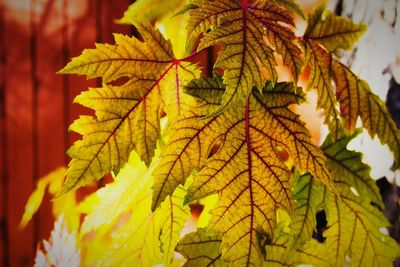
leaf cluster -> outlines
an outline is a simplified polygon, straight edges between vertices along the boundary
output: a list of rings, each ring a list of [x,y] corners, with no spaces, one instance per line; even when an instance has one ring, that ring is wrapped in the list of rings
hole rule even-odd
[[[67,151],[71,159],[66,174],[67,178],[60,196],[113,172],[116,176],[115,181],[93,195],[97,204],[87,214],[79,232],[82,236],[97,230],[96,240],[112,240],[97,264],[107,266],[148,266],[160,263],[169,266],[179,262],[174,256],[174,249],[186,258],[185,266],[296,266],[300,264],[319,266],[342,266],[348,261],[351,266],[389,266],[400,253],[399,245],[381,230],[389,225],[382,212],[383,204],[378,189],[369,174],[371,168],[363,163],[361,153],[346,149],[348,144],[357,134],[356,125],[358,118],[372,137],[377,136],[394,154],[394,170],[400,167],[400,134],[380,98],[336,56],[339,50],[350,50],[365,30],[367,26],[336,15],[323,4],[306,16],[298,5],[290,0],[220,0],[164,1],[138,1],[129,8],[121,21],[135,26],[140,36],[134,38],[115,33],[115,44],[98,44],[72,60],[60,73],[84,75],[88,78],[102,78],[102,87],[89,89],[76,98],[76,102],[95,111],[94,116],[82,116],[69,127],[83,137]],[[325,121],[330,133],[321,147],[312,142],[307,127],[291,107],[306,102],[306,92],[316,89],[318,96],[318,107],[324,111]],[[203,201],[210,196],[218,196],[214,207],[205,200],[206,210],[212,210],[205,226],[179,240],[183,227],[189,216],[189,204]],[[200,66],[191,61],[193,47],[199,54],[209,47],[220,48],[212,77],[201,75]],[[326,213],[327,224],[320,234],[323,240],[315,240],[317,230],[316,213]],[[303,36],[295,36],[295,16],[306,19],[307,26]],[[291,71],[291,81],[280,82],[277,67],[283,65]],[[86,248],[86,263],[94,263],[96,252],[102,249],[94,246]],[[305,88],[299,87],[298,82],[305,68],[310,70]],[[174,29],[159,26],[174,14]],[[177,38],[177,28],[182,29],[182,24],[187,31]],[[129,214],[121,227],[118,223],[124,214]],[[137,157],[133,164],[127,163],[130,157]],[[182,35],[186,41],[185,50],[182,44]]]

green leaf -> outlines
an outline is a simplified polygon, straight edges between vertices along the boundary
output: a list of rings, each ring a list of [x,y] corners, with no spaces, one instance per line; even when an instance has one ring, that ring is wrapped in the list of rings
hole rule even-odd
[[[362,154],[354,151],[350,151],[346,148],[349,143],[361,131],[356,131],[353,136],[343,137],[335,142],[334,143],[330,135],[327,137],[322,146],[327,162],[327,167],[334,178],[334,182],[340,184],[345,184],[349,187],[354,187],[362,199],[369,202],[373,202],[383,208],[384,206],[379,190],[375,182],[370,175],[370,167],[362,162]]]
[[[228,266],[228,263],[222,261],[220,248],[221,242],[221,237],[217,234],[213,234],[206,228],[199,228],[196,232],[190,233],[186,235],[180,240],[178,245],[176,251],[182,254],[187,260],[183,267],[213,266],[218,267]]]

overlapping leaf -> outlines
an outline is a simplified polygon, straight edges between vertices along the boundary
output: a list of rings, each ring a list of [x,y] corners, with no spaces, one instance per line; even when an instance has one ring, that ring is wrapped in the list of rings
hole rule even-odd
[[[265,82],[264,74],[274,81],[278,80],[275,68],[274,48],[281,55],[285,64],[291,68],[294,78],[297,79],[302,67],[301,51],[295,42],[296,38],[289,26],[294,24],[291,13],[282,7],[270,1],[253,1],[255,2],[237,0],[229,1],[218,0],[214,1],[207,1],[197,0],[192,3],[199,8],[189,10],[188,34],[190,39],[197,38],[202,32],[205,37],[201,40],[198,50],[221,43],[223,47],[218,57],[215,67],[225,69],[223,78],[226,85],[226,91],[221,102],[222,108],[239,100],[244,100],[250,93],[253,87],[262,88]],[[283,1],[290,5],[290,1]]]
[[[151,211],[152,183],[151,175],[153,168],[141,172],[133,169],[121,171],[120,176],[114,183],[103,190],[104,193],[117,195],[121,195],[120,202],[111,201],[107,211],[103,208],[108,197],[101,192],[100,208],[96,209],[94,213],[89,215],[88,219],[84,225],[94,222],[92,217],[100,218],[109,215],[110,217],[110,222],[114,222],[115,214],[120,215],[124,212],[129,212],[131,215],[130,219],[112,234],[112,239],[108,246],[103,250],[103,254],[96,263],[97,266],[151,266],[162,263],[166,266],[170,265],[174,250],[179,240],[184,225],[190,214],[188,206],[183,206],[184,197],[186,192],[182,187],[178,187],[172,196],[169,196],[160,209],[154,212]],[[135,165],[144,165],[140,161]]]
[[[344,185],[355,188],[362,199],[368,202],[372,202],[383,208],[384,206],[379,190],[375,182],[370,175],[370,167],[362,162],[362,154],[354,151],[350,151],[346,148],[348,144],[359,132],[358,130],[353,136],[342,137],[334,143],[330,135],[329,135],[322,146],[327,162],[327,167],[334,178],[335,183]]]
[[[290,239],[291,236],[287,234],[283,234],[275,239],[271,244],[266,246],[266,260],[263,266],[268,267],[275,267],[286,266],[290,267],[303,266],[303,265],[307,266],[309,265],[321,267],[328,267],[326,266],[334,267],[335,265],[331,263],[324,257],[326,252],[325,248],[315,240],[311,240],[303,246],[294,250],[292,250],[290,255],[286,258],[285,252],[291,248],[292,242]]]
[[[97,44],[95,49],[86,49],[81,56],[74,58],[60,73],[72,73],[85,75],[89,78],[102,77],[103,87],[90,89],[77,97],[75,101],[96,111],[96,116],[83,116],[72,124],[70,129],[83,135],[83,139],[76,142],[67,152],[72,157],[67,174],[67,180],[62,192],[78,188],[93,179],[100,179],[103,175],[112,170],[117,171],[127,161],[129,154],[133,149],[137,151],[141,158],[148,164],[153,156],[160,129],[159,119],[164,107],[169,116],[170,122],[175,119],[176,114],[180,112],[180,87],[185,84],[185,79],[191,79],[196,76],[198,72],[196,68],[188,63],[174,59],[171,44],[165,40],[159,31],[147,24],[135,23],[144,41],[117,34],[115,36],[116,45]],[[121,85],[114,85],[122,82],[124,78],[128,80]]]
[[[188,201],[204,197],[215,192],[219,192],[219,201],[213,212],[213,218],[211,224],[219,232],[223,233],[222,251],[225,259],[235,263],[246,265],[251,264],[260,265],[263,256],[258,243],[258,237],[271,233],[276,222],[275,215],[277,207],[290,211],[291,199],[290,171],[279,158],[278,153],[282,150],[287,151],[300,169],[311,171],[321,181],[331,186],[329,175],[324,165],[324,158],[321,151],[311,143],[309,135],[302,122],[287,107],[302,100],[302,94],[296,94],[293,84],[281,83],[274,87],[270,86],[265,89],[265,97],[254,90],[244,106],[236,107],[211,118],[201,119],[201,116],[216,108],[223,93],[222,84],[218,77],[213,79],[203,79],[189,84],[189,93],[198,97],[199,104],[184,115],[176,124],[177,134],[172,136],[161,159],[155,178],[155,201],[162,191],[164,195],[174,188],[160,188],[159,184],[172,185],[182,183],[190,170],[202,167],[189,190]],[[214,140],[221,140],[220,147],[211,157],[207,159]]]
[[[310,240],[316,228],[316,215],[319,209],[323,208],[324,192],[324,188],[322,185],[315,182],[313,177],[309,173],[298,177],[294,189],[294,197],[296,201],[292,217],[291,230],[291,238],[286,242],[289,249],[300,247],[306,241]]]
[[[327,213],[328,229],[324,234],[327,249],[325,256],[336,266],[343,266],[347,254],[350,258],[350,266],[391,266],[395,258],[400,256],[400,249],[397,243],[387,235],[381,232],[380,228],[388,227],[389,224],[383,214],[369,203],[356,196],[349,191],[342,190],[340,194],[340,198],[329,193],[325,201]]]
[[[336,142],[332,142],[332,137],[328,136],[322,147],[327,159],[327,166],[331,173],[338,191],[337,196],[319,184],[317,184],[311,175],[304,175],[298,178],[295,197],[298,201],[293,215],[290,236],[296,238],[297,244],[293,248],[293,240],[287,241],[286,249],[289,248],[291,253],[298,249],[303,249],[302,242],[307,248],[308,244],[303,242],[310,238],[312,231],[316,229],[315,215],[318,209],[323,207],[326,212],[328,224],[327,229],[323,234],[326,239],[324,243],[324,249],[317,254],[330,266],[343,266],[346,256],[350,256],[350,266],[390,266],[395,257],[399,257],[400,249],[396,242],[379,230],[389,225],[384,216],[371,202],[382,205],[378,189],[369,175],[369,168],[361,162],[361,154],[356,152],[347,150],[346,146],[353,137],[343,137]],[[282,258],[283,261],[292,259],[292,254]],[[356,189],[356,195],[351,192],[351,188]],[[284,249],[281,253],[288,253]],[[325,266],[325,264],[318,264],[318,266]],[[307,264],[312,262],[301,262]]]
[[[178,245],[176,251],[182,254],[187,260],[184,265],[185,267],[212,266],[219,267],[228,266],[228,263],[222,261],[220,248],[221,242],[221,238],[218,234],[214,234],[208,233],[208,229],[204,228],[200,228],[195,232],[188,234],[180,240]]]
[[[318,103],[318,108],[323,108],[325,112],[326,122],[329,126],[334,140],[339,139],[342,133],[341,127],[342,123],[339,117],[339,113],[343,119],[344,125],[349,132],[353,134],[358,117],[360,116],[364,126],[372,136],[377,135],[383,144],[387,144],[394,153],[395,162],[393,167],[397,169],[400,165],[400,133],[387,110],[384,104],[377,95],[373,94],[366,82],[357,77],[350,69],[334,59],[331,53],[339,49],[350,49],[358,39],[366,31],[366,26],[362,24],[355,24],[351,20],[341,17],[335,16],[332,12],[325,9],[325,5],[321,5],[308,17],[308,25],[303,38],[305,44],[311,71],[308,87],[316,88],[319,96]],[[335,85],[336,98],[332,88],[333,81]],[[340,114],[337,108],[338,101],[340,105]]]
[[[387,144],[394,154],[394,161],[393,168],[396,169],[400,167],[400,132],[388,111],[384,103],[378,96],[373,93],[367,83],[359,78],[344,65],[334,60],[333,67],[333,73],[336,86],[336,94],[340,104],[341,113],[343,117],[346,128],[353,132],[355,128],[358,116],[360,116],[364,127],[367,129],[371,137],[377,135],[383,144]]]

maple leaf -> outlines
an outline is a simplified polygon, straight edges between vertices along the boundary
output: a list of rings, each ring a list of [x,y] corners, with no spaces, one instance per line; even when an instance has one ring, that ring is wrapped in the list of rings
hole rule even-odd
[[[166,151],[175,151],[166,156],[162,153],[159,168],[160,176],[155,175],[155,200],[159,199],[160,189],[164,195],[174,188],[160,188],[158,184],[172,185],[182,183],[191,169],[201,168],[189,190],[187,201],[201,198],[216,192],[219,192],[219,201],[213,213],[211,224],[216,231],[223,233],[223,258],[238,264],[260,264],[262,257],[256,235],[271,233],[275,224],[275,213],[277,208],[291,209],[291,197],[290,172],[284,163],[279,159],[278,150],[283,149],[289,153],[297,166],[303,170],[310,170],[321,181],[331,186],[329,175],[324,165],[325,160],[320,149],[311,143],[308,132],[299,118],[286,107],[291,104],[297,103],[303,100],[303,95],[295,92],[296,88],[291,83],[280,83],[275,86],[268,85],[264,90],[265,96],[255,90],[247,100],[245,106],[232,108],[214,117],[201,120],[201,114],[205,114],[218,106],[223,93],[222,83],[217,76],[214,80],[206,78],[190,83],[194,89],[187,89],[189,93],[199,97],[197,107],[182,115],[175,125],[178,134],[171,137],[166,147]],[[219,139],[221,147],[208,158],[212,142]],[[177,165],[177,169],[171,173],[171,165]],[[209,137],[206,133],[212,133]],[[202,134],[206,139],[202,140]]]
[[[335,267],[344,265],[346,254],[350,257],[350,266],[391,266],[395,258],[400,256],[400,248],[396,242],[390,237],[380,231],[381,228],[388,227],[389,224],[383,214],[369,203],[356,196],[348,190],[342,189],[339,196],[334,196],[328,192],[325,202],[328,224],[328,229],[324,233],[327,250],[325,254],[329,261],[335,263]]]
[[[378,96],[373,93],[367,83],[359,78],[340,62],[334,61],[333,64],[333,73],[336,86],[336,92],[340,105],[341,113],[344,119],[344,123],[347,129],[351,132],[353,132],[355,128],[358,116],[360,116],[363,124],[363,127],[367,129],[371,137],[377,135],[382,143],[388,145],[394,155],[394,161],[393,168],[396,169],[400,167],[400,132],[393,120],[391,116],[388,112],[384,102]]]
[[[308,25],[303,38],[306,49],[307,56],[307,60],[311,67],[311,74],[308,83],[308,88],[316,88],[318,93],[318,107],[324,109],[325,115],[325,121],[328,125],[335,141],[343,134],[342,127],[342,121],[339,117],[343,118],[343,123],[345,127],[350,134],[354,132],[358,117],[361,117],[364,126],[368,131],[371,137],[377,135],[383,144],[387,144],[394,154],[395,161],[393,167],[395,169],[400,167],[400,132],[397,128],[381,99],[373,93],[366,82],[359,78],[347,67],[334,58],[330,53],[340,49],[350,49],[358,39],[366,30],[366,26],[361,23],[356,25],[349,19],[336,16],[332,12],[325,9],[325,3],[316,9],[308,18]],[[332,84],[334,81],[336,94],[334,94]],[[337,109],[338,101],[340,106],[340,113]]]
[[[351,20],[345,17],[337,16],[331,11],[326,8],[326,2],[324,2],[316,8],[308,17],[308,24],[303,37],[307,40],[311,40],[316,41],[330,52],[334,52],[338,49],[350,50],[359,38],[368,28],[362,23],[356,24]]]
[[[99,179],[108,172],[112,170],[117,172],[127,160],[130,152],[134,149],[148,165],[153,157],[157,139],[160,134],[160,115],[164,109],[168,113],[170,122],[174,120],[174,116],[180,112],[181,88],[185,83],[198,75],[198,71],[195,66],[183,61],[174,58],[170,42],[165,40],[159,31],[155,30],[151,25],[134,22],[144,41],[118,34],[114,34],[117,45],[97,44],[95,49],[86,49],[80,56],[73,59],[60,73],[67,74],[81,74],[91,78],[102,77],[103,87],[90,89],[76,98],[75,102],[95,110],[96,116],[82,116],[71,125],[70,129],[82,135],[83,139],[76,142],[68,151],[68,155],[72,158],[67,173],[67,180],[60,194],[64,193],[82,186],[92,179]],[[121,85],[112,84],[123,77],[127,77],[127,81]]]
[[[317,254],[331,266],[343,266],[346,256],[350,256],[350,266],[390,266],[393,260],[400,255],[400,247],[387,235],[383,234],[380,229],[389,226],[385,217],[371,202],[382,205],[378,189],[369,175],[369,168],[361,162],[361,153],[347,150],[346,147],[350,140],[355,137],[357,133],[352,136],[343,137],[334,143],[332,136],[328,136],[322,147],[327,160],[327,165],[339,194],[334,194],[321,184],[316,183],[314,178],[308,174],[298,177],[295,189],[295,197],[298,201],[292,219],[291,231],[290,236],[296,240],[288,240],[285,247],[291,252],[297,249],[303,249],[302,242],[307,241],[316,227],[315,215],[318,210],[323,208],[327,215],[327,229],[323,233],[325,240],[323,244],[325,248]],[[355,188],[357,195],[353,194],[350,188]],[[289,255],[283,261],[293,258]],[[287,256],[288,251],[282,253]],[[301,262],[307,264],[312,262]]]
[[[259,89],[264,86],[265,80],[263,73],[273,81],[277,81],[277,74],[275,67],[274,48],[282,56],[283,62],[291,68],[293,76],[297,79],[303,64],[301,49],[297,46],[295,35],[289,27],[294,25],[291,13],[282,7],[270,1],[255,1],[239,0],[229,1],[217,0],[212,2],[197,0],[192,3],[198,7],[189,10],[189,19],[187,28],[189,35],[189,40],[193,40],[203,32],[204,36],[199,45],[198,50],[221,43],[223,46],[214,67],[225,69],[223,78],[226,85],[226,92],[222,98],[220,111],[225,107],[248,96],[255,85]],[[291,1],[283,1],[289,4]]]
[[[209,229],[205,228],[199,228],[196,232],[190,233],[184,236],[179,242],[178,246],[176,247],[176,251],[182,254],[187,260],[183,266],[188,267],[193,266],[213,266],[217,267],[228,266],[228,263],[222,261],[220,247],[221,243],[221,239],[220,235],[211,233]]]

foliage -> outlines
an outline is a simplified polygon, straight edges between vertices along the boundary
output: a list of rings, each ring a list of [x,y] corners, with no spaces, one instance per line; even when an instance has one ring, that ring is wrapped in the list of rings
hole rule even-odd
[[[71,204],[63,216],[74,218],[65,222],[77,235],[78,241],[55,237],[61,230],[58,222],[52,238],[52,246],[74,246],[82,266],[149,266],[160,264],[167,266],[296,266],[304,263],[319,266],[342,266],[347,260],[350,266],[389,266],[400,253],[399,245],[381,230],[390,226],[382,213],[383,203],[377,187],[369,174],[371,168],[362,162],[362,154],[347,149],[347,145],[359,132],[356,123],[359,118],[372,137],[376,135],[394,154],[394,170],[400,167],[400,134],[381,99],[372,92],[367,83],[345,66],[336,55],[339,50],[350,50],[367,27],[335,15],[322,4],[306,17],[298,5],[290,0],[182,1],[141,0],[134,3],[119,22],[133,24],[139,32],[134,38],[115,33],[115,44],[98,44],[72,60],[60,73],[85,75],[88,79],[101,77],[103,86],[83,92],[74,101],[95,111],[94,116],[82,116],[71,125],[71,129],[83,136],[68,151],[71,161],[66,172],[66,183],[57,195],[57,201],[67,197],[74,199],[76,189],[111,172],[114,180],[79,203]],[[310,132],[292,107],[306,102],[308,91],[314,89],[318,92],[318,108],[324,111],[326,123],[330,132],[322,146],[312,143]],[[201,75],[201,66],[192,62],[193,57],[209,47],[220,48],[212,77]],[[40,181],[37,190],[32,196],[21,224],[25,226],[39,206],[47,185],[54,175],[62,179],[65,169]],[[201,203],[205,206],[199,222],[200,229],[181,238],[190,215],[190,203]],[[303,36],[294,35],[295,15],[308,21]],[[277,67],[282,65],[289,68],[292,80],[280,82]],[[326,214],[327,224],[323,230],[317,228],[317,212]],[[304,88],[297,86],[304,69],[311,70]],[[39,252],[38,260],[53,255],[47,243],[47,254]],[[316,239],[317,229],[323,239]],[[80,225],[79,216],[85,217]],[[173,252],[179,252],[185,259]]]

